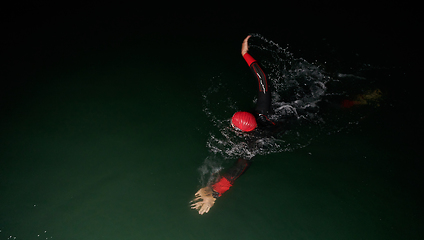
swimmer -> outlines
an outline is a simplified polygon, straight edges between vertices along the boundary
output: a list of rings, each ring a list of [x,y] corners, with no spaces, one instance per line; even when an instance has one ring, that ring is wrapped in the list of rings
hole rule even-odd
[[[281,124],[271,121],[267,116],[272,113],[271,104],[271,95],[267,78],[257,61],[248,53],[249,48],[248,41],[251,36],[251,34],[244,39],[242,45],[241,54],[251,70],[258,83],[258,96],[255,110],[253,113],[241,111],[236,113],[232,116],[231,123],[232,127],[237,131],[254,134],[258,137],[264,134],[272,134],[281,131]],[[195,195],[195,199],[191,201],[191,208],[197,210],[202,215],[208,212],[215,202],[217,198],[221,196],[225,192],[233,185],[235,180],[239,177],[248,169],[251,164],[251,159],[239,158],[235,164],[222,176],[213,184],[200,189]],[[261,129],[261,133],[258,133],[257,129]]]

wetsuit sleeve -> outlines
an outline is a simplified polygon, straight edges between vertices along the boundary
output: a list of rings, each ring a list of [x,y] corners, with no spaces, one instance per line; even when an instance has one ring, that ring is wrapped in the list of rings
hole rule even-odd
[[[214,197],[219,197],[231,187],[234,183],[234,181],[244,173],[250,165],[250,161],[249,161],[245,159],[241,158],[237,160],[237,161],[216,183],[212,185],[212,188],[214,192]]]
[[[257,62],[256,61],[250,54],[246,53],[243,55],[243,59],[244,58],[246,62],[249,66],[250,67],[253,62]]]
[[[257,62],[250,54],[247,53],[243,55],[243,57],[249,66],[255,78],[257,79],[258,83],[258,97],[257,104],[255,110],[258,114],[263,114],[265,115],[269,113],[271,109],[271,95],[268,87],[268,83],[266,75]]]

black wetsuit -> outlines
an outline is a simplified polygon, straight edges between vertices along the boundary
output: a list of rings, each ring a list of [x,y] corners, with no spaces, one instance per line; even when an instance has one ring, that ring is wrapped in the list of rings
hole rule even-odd
[[[265,130],[265,134],[272,133],[278,128],[278,124],[271,121],[267,116],[272,112],[271,105],[271,95],[266,75],[257,62],[253,57],[247,53],[243,55],[245,60],[249,66],[254,76],[258,82],[258,97],[254,114],[258,125],[258,129]],[[234,181],[246,171],[251,164],[251,159],[239,158],[235,164],[225,172],[225,173],[212,187],[214,191],[214,196],[219,197],[233,185]],[[252,134],[259,134],[255,137],[252,139],[259,138],[264,134],[260,134],[254,131]],[[255,143],[251,143],[247,143],[250,145]]]
[[[256,61],[252,63],[249,66],[255,78],[257,79],[258,83],[258,98],[255,110],[255,113],[259,116],[264,115],[268,115],[271,111],[271,96],[266,75],[260,67],[258,63]]]

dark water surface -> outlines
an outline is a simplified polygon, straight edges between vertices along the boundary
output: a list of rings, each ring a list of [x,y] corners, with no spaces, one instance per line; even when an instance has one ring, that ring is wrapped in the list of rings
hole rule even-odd
[[[7,29],[11,37],[7,39],[9,62],[4,71],[7,82],[2,90],[0,142],[0,239],[421,239],[423,235],[423,170],[419,124],[423,118],[419,105],[418,82],[412,72],[416,62],[398,59],[410,53],[413,46],[403,45],[389,54],[381,55],[389,48],[408,41],[395,40],[378,42],[393,31],[407,32],[401,26],[385,27],[371,35],[372,27],[363,27],[363,35],[353,19],[340,33],[335,33],[337,26],[328,26],[320,31],[288,23],[274,16],[269,22],[243,22],[233,15],[228,22],[214,15],[175,18],[177,14],[161,18],[140,19],[136,13],[112,15],[81,10],[77,16],[72,12],[32,15],[32,9],[23,9],[25,14],[15,9],[9,17],[12,24]],[[293,151],[257,156],[252,166],[223,197],[219,198],[210,212],[202,216],[189,208],[189,202],[201,184],[198,169],[209,154],[206,143],[214,126],[205,114],[204,95],[217,78],[230,81],[222,96],[236,98],[240,108],[250,107],[255,92],[243,82],[250,73],[239,53],[241,40],[254,30],[284,47],[288,43],[293,54],[323,66],[330,75],[350,74],[367,78],[366,84],[356,87],[360,90],[379,88],[385,92],[384,101],[377,107],[354,108],[346,111],[346,116],[360,115],[338,131],[314,135],[310,145]],[[20,16],[34,16],[37,21],[23,20]],[[227,110],[226,106],[213,106],[217,110]],[[359,25],[365,19],[356,17]],[[197,25],[196,18],[205,22]],[[207,22],[207,16],[215,16]]]

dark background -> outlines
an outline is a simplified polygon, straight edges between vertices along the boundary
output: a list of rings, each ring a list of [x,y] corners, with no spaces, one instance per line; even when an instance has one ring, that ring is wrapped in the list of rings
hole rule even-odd
[[[277,6],[277,4],[248,4],[240,6],[206,6],[176,5],[158,6],[161,4],[128,6],[114,5],[102,5],[87,3],[81,6],[53,6],[45,4],[33,4],[3,8],[3,46],[8,54],[7,69],[23,66],[35,66],[45,65],[61,56],[114,48],[123,44],[136,44],[142,40],[162,41],[167,49],[178,48],[178,40],[192,38],[198,40],[210,39],[215,41],[239,42],[247,33],[257,32],[283,45],[290,44],[295,49],[304,49],[317,51],[322,48],[322,40],[326,38],[326,44],[342,50],[337,54],[342,55],[346,52],[360,55],[366,58],[377,58],[380,63],[382,59],[392,65],[402,64],[410,67],[416,60],[420,25],[418,13],[408,4],[386,3],[378,5],[336,4],[323,2],[312,4],[306,2],[297,6],[289,5]]]
[[[370,4],[324,2],[291,4],[261,3],[226,6],[208,3],[194,5],[174,4],[101,5],[88,2],[82,5],[56,6],[45,4],[17,4],[2,9],[2,60],[2,93],[3,99],[1,107],[4,116],[14,106],[15,102],[25,101],[25,97],[34,87],[44,85],[43,80],[34,81],[34,77],[41,72],[59,72],[66,66],[77,64],[87,67],[106,64],[101,62],[90,62],[90,56],[104,55],[105,62],[118,57],[120,51],[136,46],[141,48],[140,55],[144,55],[147,61],[163,61],[170,72],[176,69],[190,70],[190,63],[180,61],[179,57],[189,50],[211,59],[232,57],[234,52],[239,51],[241,40],[249,33],[259,33],[284,47],[288,46],[291,52],[310,61],[326,62],[330,71],[357,74],[359,69],[366,63],[377,69],[387,69],[387,77],[382,77],[387,91],[391,93],[395,102],[400,103],[396,117],[406,117],[410,122],[405,127],[418,125],[423,116],[419,110],[421,105],[420,68],[420,16],[415,6],[404,3],[387,2],[377,5]],[[205,68],[213,68],[210,62],[205,62]],[[87,59],[87,63],[80,63],[81,59]]]
[[[422,174],[424,168],[419,151],[422,147],[422,113],[421,108],[422,77],[419,73],[420,65],[420,38],[422,27],[416,6],[386,2],[377,6],[371,4],[343,3],[335,4],[328,2],[294,4],[268,3],[262,2],[233,7],[207,2],[188,5],[159,3],[145,3],[141,5],[125,6],[88,3],[83,5],[55,6],[44,4],[23,4],[2,8],[2,53],[0,114],[2,123],[9,123],[22,118],[15,107],[32,100],[39,90],[52,84],[55,74],[64,75],[73,72],[72,68],[99,69],[110,67],[107,62],[120,63],[119,59],[131,55],[122,53],[136,48],[147,65],[151,62],[153,66],[162,66],[155,71],[178,72],[179,76],[190,73],[192,66],[204,66],[205,71],[212,71],[214,76],[220,72],[209,59],[221,59],[230,63],[240,59],[239,53],[241,41],[249,33],[259,33],[284,47],[288,45],[292,53],[309,61],[327,62],[326,67],[337,72],[357,74],[360,68],[366,63],[379,71],[375,72],[384,76],[375,77],[376,85],[383,85],[390,98],[386,101],[389,106],[378,118],[379,122],[364,125],[363,139],[367,138],[366,130],[377,127],[393,130],[385,133],[389,142],[398,143],[399,151],[405,152],[405,157],[395,164],[402,170],[402,186],[419,202],[423,197]],[[1,132],[7,132],[7,124],[2,124]],[[195,55],[199,55],[204,64],[199,63]],[[180,57],[187,53],[194,57]],[[130,60],[122,59],[123,64]],[[380,149],[385,148],[383,141]],[[9,142],[8,138],[1,141]]]

